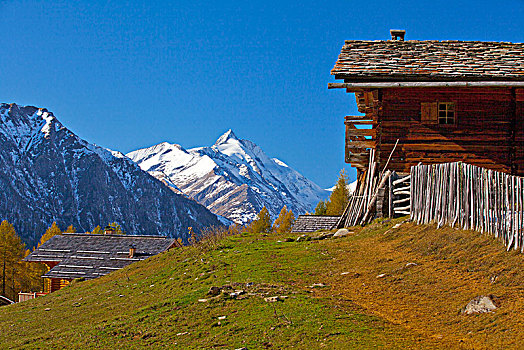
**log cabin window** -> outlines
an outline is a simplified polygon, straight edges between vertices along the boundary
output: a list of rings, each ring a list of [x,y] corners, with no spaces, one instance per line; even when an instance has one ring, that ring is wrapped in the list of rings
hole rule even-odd
[[[438,105],[438,124],[445,125],[451,125],[455,124],[455,103],[451,102],[439,102]]]

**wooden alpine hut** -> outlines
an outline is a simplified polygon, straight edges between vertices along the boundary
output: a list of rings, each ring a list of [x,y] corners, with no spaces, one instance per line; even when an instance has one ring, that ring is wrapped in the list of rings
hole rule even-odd
[[[369,154],[372,149],[380,171],[384,168],[391,153],[388,169],[401,173],[409,173],[410,167],[419,163],[432,164],[462,161],[473,165],[524,177],[524,43],[465,41],[434,41],[404,40],[405,30],[391,30],[391,40],[378,40],[374,41],[346,40],[331,74],[344,82],[330,83],[329,89],[340,88],[355,94],[358,110],[365,115],[345,117],[346,134],[345,151],[345,161],[355,167],[359,176],[368,168]]]
[[[132,263],[143,260],[160,253],[180,244],[176,239],[163,236],[147,236],[111,234],[111,230],[106,230],[107,234],[65,233],[54,236],[36,249],[23,260],[46,264],[48,272],[42,276],[46,281],[44,295],[58,290],[69,284],[72,280],[77,278],[92,279],[102,276],[125,267]],[[23,300],[34,298],[30,297]],[[20,293],[24,295],[29,293]]]

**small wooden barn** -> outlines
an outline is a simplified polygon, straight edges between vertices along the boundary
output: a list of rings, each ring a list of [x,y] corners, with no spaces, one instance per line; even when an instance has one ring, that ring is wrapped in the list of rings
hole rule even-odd
[[[524,177],[524,43],[465,41],[432,41],[404,40],[404,30],[391,30],[391,40],[364,41],[360,40],[346,41],[331,74],[344,82],[329,83],[329,88],[340,88],[355,94],[358,110],[365,115],[345,117],[346,134],[345,151],[345,160],[357,169],[359,177],[368,166],[370,148],[374,150],[380,171],[384,168],[391,153],[388,169],[401,173],[409,173],[410,167],[419,163],[430,164],[461,161],[482,167]]]
[[[54,236],[39,247],[24,259],[26,261],[44,263],[50,270],[43,276],[46,280],[44,292],[49,293],[60,289],[76,278],[93,279],[104,275],[127,266],[132,263],[143,260],[160,253],[179,243],[175,239],[162,236],[141,236],[106,234],[65,233]]]

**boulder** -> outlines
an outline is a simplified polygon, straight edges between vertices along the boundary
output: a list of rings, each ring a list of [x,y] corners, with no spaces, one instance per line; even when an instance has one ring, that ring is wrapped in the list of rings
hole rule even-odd
[[[212,286],[209,290],[207,294],[208,295],[212,296],[216,296],[220,294],[222,289],[222,288],[216,286]]]
[[[296,240],[296,242],[307,241],[311,240],[311,237],[308,236],[304,234],[304,235],[299,236]]]
[[[498,308],[497,304],[492,295],[486,296],[478,296],[473,299],[468,303],[464,309],[463,313],[468,315],[477,313],[481,313],[492,312]]]
[[[269,297],[265,297],[264,300],[266,302],[270,302],[285,301],[283,300],[287,298],[287,296],[273,296]]]
[[[338,238],[346,236],[348,236],[350,233],[351,232],[346,229],[339,229],[333,236],[333,238]]]
[[[333,237],[334,233],[328,232],[321,232],[318,236],[312,237],[312,240],[322,240]]]

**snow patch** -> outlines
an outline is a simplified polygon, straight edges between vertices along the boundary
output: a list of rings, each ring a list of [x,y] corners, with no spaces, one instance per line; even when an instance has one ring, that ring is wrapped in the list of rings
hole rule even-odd
[[[284,167],[289,168],[289,166],[287,164],[276,158],[272,158],[273,161],[280,166]]]
[[[357,180],[354,181],[347,185],[347,187],[350,194],[351,194],[356,190],[357,186]],[[326,191],[333,192],[336,187],[336,185],[330,188],[325,189]]]

